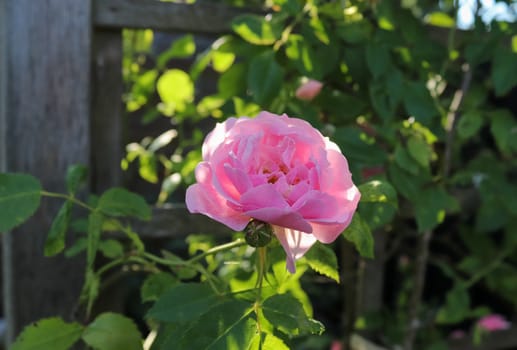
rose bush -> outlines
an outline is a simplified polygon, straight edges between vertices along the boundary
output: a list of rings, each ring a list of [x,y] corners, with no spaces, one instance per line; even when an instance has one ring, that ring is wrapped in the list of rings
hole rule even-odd
[[[295,272],[295,261],[304,255],[315,242],[332,243],[350,223],[361,195],[353,182],[347,161],[336,144],[331,141],[305,121],[285,115],[277,115],[263,111],[255,118],[230,118],[216,127],[205,139],[202,149],[203,160],[197,165],[195,172],[197,183],[187,188],[186,201],[189,212],[204,214],[238,231],[243,230],[253,218],[271,224],[287,255],[287,270]]]

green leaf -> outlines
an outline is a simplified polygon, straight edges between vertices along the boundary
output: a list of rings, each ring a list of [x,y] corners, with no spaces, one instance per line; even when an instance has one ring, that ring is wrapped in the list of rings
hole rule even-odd
[[[124,249],[122,243],[116,240],[112,239],[110,239],[106,240],[100,241],[99,245],[99,249],[104,256],[111,259],[122,257],[124,253]]]
[[[251,316],[253,312],[253,306],[249,303],[233,299],[222,304],[209,308],[205,308],[205,312],[200,318],[195,321],[189,329],[185,331],[183,336],[178,345],[178,348],[183,349],[218,350],[237,350],[246,349],[255,335],[257,327],[256,322]]]
[[[409,154],[414,159],[418,162],[418,164],[424,168],[428,168],[432,155],[432,151],[430,147],[423,138],[411,136],[407,141],[407,147]]]
[[[177,279],[169,273],[163,272],[158,272],[160,273],[153,274],[147,277],[143,284],[141,288],[141,297],[143,302],[151,301],[155,301],[159,299],[164,293],[178,283]]]
[[[414,199],[415,213],[419,233],[432,229],[443,222],[447,210],[457,210],[459,206],[455,199],[451,196],[441,187],[436,187],[434,188],[427,188],[420,191],[418,195]]]
[[[183,111],[186,107],[186,103],[192,102],[194,98],[194,85],[189,75],[184,71],[177,69],[170,69],[161,75],[157,82],[157,90],[161,100],[173,110]]]
[[[214,292],[208,285],[196,283],[189,283],[187,284],[179,284],[173,287],[162,295],[149,311],[147,316],[153,319],[166,322],[186,322],[197,319],[211,307],[226,300],[225,296],[217,296]]]
[[[470,310],[470,298],[468,292],[466,288],[460,284],[456,284],[453,289],[448,292],[446,298],[446,304],[441,308],[439,310],[436,317],[436,322],[440,324],[450,324],[457,323],[462,321],[469,316]]]
[[[283,77],[284,73],[282,68],[275,60],[274,51],[267,51],[251,60],[247,79],[249,88],[256,102],[263,107],[268,106],[279,93],[283,83]]]
[[[371,23],[367,20],[361,20],[348,23],[344,24],[340,24],[337,28],[337,33],[341,39],[348,43],[353,44],[357,44],[367,42],[370,38],[373,31],[373,27]]]
[[[336,129],[333,139],[339,145],[341,149],[346,150],[345,154],[351,165],[354,162],[365,164],[378,166],[386,161],[386,154],[377,144],[365,141],[365,135],[359,128],[349,127],[340,127]]]
[[[103,313],[96,318],[93,322],[86,327],[82,338],[88,345],[97,350],[138,350],[143,349],[143,345],[140,333],[134,322],[130,319],[122,315],[113,313]]]
[[[143,241],[140,238],[138,234],[136,232],[132,231],[130,227],[128,227],[124,232],[133,244],[136,250],[141,253],[142,252],[146,249],[145,248]]]
[[[370,228],[367,223],[363,221],[358,213],[356,211],[350,224],[343,233],[344,237],[348,240],[354,244],[361,256],[369,258],[374,258],[374,240]]]
[[[315,271],[321,274],[330,278],[339,283],[340,281],[338,269],[337,258],[334,251],[330,247],[317,241],[305,255],[305,258],[311,268]]]
[[[383,44],[372,43],[366,46],[366,58],[370,71],[375,79],[382,77],[386,73],[390,67],[391,58],[388,50]]]
[[[228,70],[221,75],[218,81],[218,95],[222,98],[230,98],[241,95],[246,89],[247,66],[242,63],[237,63],[232,65]]]
[[[40,182],[32,176],[24,174],[0,173],[0,208],[0,232],[5,232],[21,224],[31,217],[39,207],[42,188]]]
[[[403,99],[406,111],[418,121],[425,125],[429,124],[432,117],[438,116],[438,112],[430,94],[426,87],[425,83],[421,82],[410,82],[407,83]]]
[[[151,208],[146,202],[144,198],[123,188],[112,188],[103,193],[99,200],[97,209],[107,215],[114,216],[132,216],[142,220],[149,220],[151,217]]]
[[[64,252],[64,256],[68,258],[73,257],[87,249],[87,239],[84,237],[80,237]]]
[[[253,15],[249,14],[245,14],[236,17],[232,22],[232,29],[245,40],[256,45],[272,45],[280,36],[280,28],[265,16]]]
[[[478,111],[474,110],[470,110],[462,114],[457,125],[457,131],[460,138],[465,140],[474,136],[478,133],[480,129],[483,124],[483,119],[482,114]]]
[[[95,273],[91,267],[87,267],[85,278],[85,282],[83,288],[81,292],[81,296],[80,301],[86,303],[86,311],[87,315],[90,315],[93,304],[98,296],[100,288],[100,279],[99,275]]]
[[[291,295],[286,293],[287,294],[277,294],[265,299],[262,305],[262,310],[265,318],[281,331],[286,334],[291,336],[293,335],[316,334],[321,335],[324,330],[323,324],[307,316],[300,302]]]
[[[104,218],[103,215],[96,211],[92,211],[88,217],[87,248],[87,265],[89,268],[93,267],[98,248],[102,230],[102,226]]]
[[[253,338],[250,345],[246,350],[289,350],[289,347],[279,338],[269,333],[263,333],[261,334],[257,333]]]
[[[195,53],[196,47],[193,35],[188,34],[176,40],[171,44],[170,48],[165,51],[158,56],[157,62],[157,66],[159,69],[163,69],[167,63],[169,61],[174,58],[187,58],[191,56]]]
[[[324,24],[318,16],[313,16],[310,20],[310,26],[313,30],[314,35],[323,43],[328,46],[330,43],[329,35],[327,33],[327,29],[326,29]]]
[[[451,16],[444,12],[432,12],[425,17],[425,21],[429,24],[435,26],[447,28],[451,28],[455,26],[455,20]]]
[[[386,181],[377,180],[373,180],[358,186],[361,197],[360,202],[367,202],[388,203],[398,208],[398,201],[397,194],[395,190],[391,184]]]
[[[417,176],[406,171],[396,163],[394,162],[389,165],[389,177],[391,182],[396,189],[398,193],[409,199],[413,201],[419,197],[421,189],[425,185],[432,180],[431,176],[427,173],[419,172]]]
[[[72,207],[72,202],[66,201],[62,206],[52,224],[48,235],[45,242],[44,251],[46,257],[53,256],[61,252],[65,247],[65,242],[66,234],[70,220],[71,209]]]
[[[400,142],[395,148],[394,157],[396,164],[406,171],[413,175],[417,175],[419,173],[420,169],[419,165],[413,157],[409,153],[408,149],[403,146]]]
[[[501,48],[499,48],[494,51],[493,61],[491,65],[492,69],[491,76],[496,96],[505,96],[517,83],[517,54],[508,50]]]
[[[234,62],[236,57],[234,53],[229,52],[213,51],[212,58],[212,65],[215,71],[222,73],[228,70]]]
[[[54,317],[40,320],[24,328],[22,332],[11,347],[11,350],[68,350],[76,341],[80,339],[83,329],[82,325],[75,323],[67,323],[60,318]]]
[[[363,202],[359,204],[358,210],[360,214],[363,221],[367,222],[371,230],[372,231],[385,225],[389,224],[397,213],[397,207],[389,203],[381,202]]]
[[[491,132],[494,138],[499,149],[504,153],[509,154],[507,153],[517,152],[517,123],[514,118],[512,114],[507,110],[497,110],[490,113],[489,116],[491,123]]]
[[[67,189],[68,193],[72,194],[76,193],[80,185],[86,182],[88,174],[88,168],[83,165],[73,165],[68,168],[66,176],[66,181]]]

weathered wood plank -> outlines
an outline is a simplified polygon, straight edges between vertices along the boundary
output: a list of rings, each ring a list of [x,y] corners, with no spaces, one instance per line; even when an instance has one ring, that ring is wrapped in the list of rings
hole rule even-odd
[[[152,209],[154,210],[151,222],[133,222],[133,229],[144,239],[183,238],[192,233],[199,233],[212,234],[219,237],[223,236],[230,237],[233,231],[227,227],[203,215],[189,213],[185,206],[181,205],[168,206],[170,207]]]
[[[92,191],[96,193],[100,193],[113,186],[120,186],[124,183],[120,162],[124,155],[125,133],[122,98],[123,92],[122,69],[122,30],[93,30],[93,67],[91,89],[92,93],[91,126],[91,164],[90,164]]]
[[[221,34],[229,31],[231,20],[244,11],[237,8],[208,3],[196,4],[191,5],[147,0],[94,0],[93,17],[94,25],[99,27],[118,28],[147,28],[165,31],[172,31],[196,33],[210,33]]]
[[[5,155],[4,170],[11,172],[23,172],[33,174],[41,180],[45,189],[52,191],[65,191],[65,172],[69,165],[76,163],[89,164],[89,107],[91,4],[89,0],[4,0],[2,4],[2,26],[7,29],[4,56],[5,62],[4,91],[5,107],[3,111],[5,138],[0,139]],[[43,258],[43,247],[46,234],[61,202],[54,200],[43,200],[41,209],[25,225],[3,236],[4,290],[4,304],[8,327],[7,340],[9,344],[25,325],[40,318],[58,314],[69,319],[77,300],[83,277],[82,259]]]

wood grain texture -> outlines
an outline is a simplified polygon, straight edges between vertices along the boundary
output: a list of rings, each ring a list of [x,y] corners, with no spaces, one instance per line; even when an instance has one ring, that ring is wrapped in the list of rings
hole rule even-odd
[[[133,222],[132,226],[137,233],[144,239],[183,238],[192,233],[203,233],[221,237],[230,237],[233,231],[227,227],[203,215],[197,214],[190,214],[184,205],[173,205],[163,208],[154,208],[151,222]]]
[[[230,31],[230,24],[232,19],[243,11],[239,9],[216,4],[207,3],[190,5],[156,1],[144,0],[94,0],[93,15],[94,24],[99,27],[118,28],[148,28],[163,31],[189,32],[192,33],[224,33]]]
[[[122,30],[94,30],[93,35],[93,66],[91,90],[92,94],[91,125],[91,162],[90,166],[92,191],[96,193],[100,193],[111,187],[123,185],[123,177],[120,162],[124,155],[125,135],[124,111],[122,101],[123,90],[122,71]]]
[[[5,139],[0,140],[6,149],[5,169],[10,172],[23,172],[33,174],[41,180],[44,188],[50,191],[65,191],[65,171],[71,164],[78,163],[89,164],[89,107],[91,3],[87,0],[4,0],[4,24],[7,28],[5,60],[6,73]],[[82,282],[83,269],[81,260],[43,257],[43,245],[50,224],[62,201],[45,199],[39,211],[24,225],[3,237],[4,289],[5,293],[4,304],[8,327],[7,341],[11,343],[18,332],[27,324],[40,318],[55,315],[60,315],[69,319],[75,305]]]

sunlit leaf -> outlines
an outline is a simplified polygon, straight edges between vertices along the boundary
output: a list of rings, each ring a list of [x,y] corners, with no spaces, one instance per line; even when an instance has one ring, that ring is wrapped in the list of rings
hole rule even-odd
[[[407,141],[407,147],[409,154],[412,158],[416,160],[421,167],[428,168],[429,164],[432,155],[432,151],[430,147],[426,142],[426,141],[419,137],[411,136]]]
[[[189,75],[180,69],[170,69],[161,75],[157,82],[157,91],[162,101],[174,109],[181,111],[185,109],[186,103],[192,102],[194,98],[194,85]]]
[[[343,233],[343,236],[348,240],[354,244],[357,250],[361,256],[368,258],[374,258],[374,240],[370,228],[367,223],[363,221],[359,214],[356,211],[350,224]]]
[[[276,294],[264,300],[262,307],[264,315],[273,325],[281,331],[289,335],[314,334],[320,335],[324,330],[323,324],[307,316],[300,302],[290,294],[286,293],[287,294]]]
[[[96,318],[93,322],[88,325],[84,331],[82,338],[88,345],[97,350],[139,350],[143,349],[143,344],[140,333],[134,322],[130,319],[122,315],[114,313],[103,313]]]
[[[271,45],[280,37],[280,28],[265,17],[264,16],[244,14],[237,17],[232,21],[232,29],[245,40],[253,44],[260,45]]]
[[[248,350],[289,350],[289,347],[279,338],[269,333],[257,333],[253,338],[249,347],[245,348]]]
[[[455,20],[451,16],[444,12],[432,12],[425,17],[425,21],[429,24],[440,27],[449,28],[451,28],[455,26]]]
[[[359,191],[361,194],[361,202],[379,202],[388,203],[396,207],[398,206],[397,194],[395,190],[392,185],[385,181],[377,180],[373,180],[366,183],[362,184],[358,187]]]
[[[170,48],[165,51],[158,56],[157,63],[158,68],[164,68],[168,61],[174,58],[185,58],[189,57],[195,53],[196,47],[193,36],[191,34],[187,34],[180,38],[173,41]]]
[[[79,323],[67,323],[60,318],[54,317],[40,320],[26,327],[11,346],[10,350],[67,350],[80,339],[83,328]]]
[[[318,242],[304,255],[305,259],[311,268],[315,271],[321,274],[330,278],[339,283],[340,279],[339,276],[337,258],[335,253],[330,247],[319,242]]]
[[[224,303],[215,306],[205,308],[205,313],[200,317],[184,332],[183,336],[179,342],[178,348],[183,349],[231,350],[235,350],[246,349],[255,335],[257,330],[256,321],[252,318],[253,310],[253,304],[234,299],[232,299]]]

